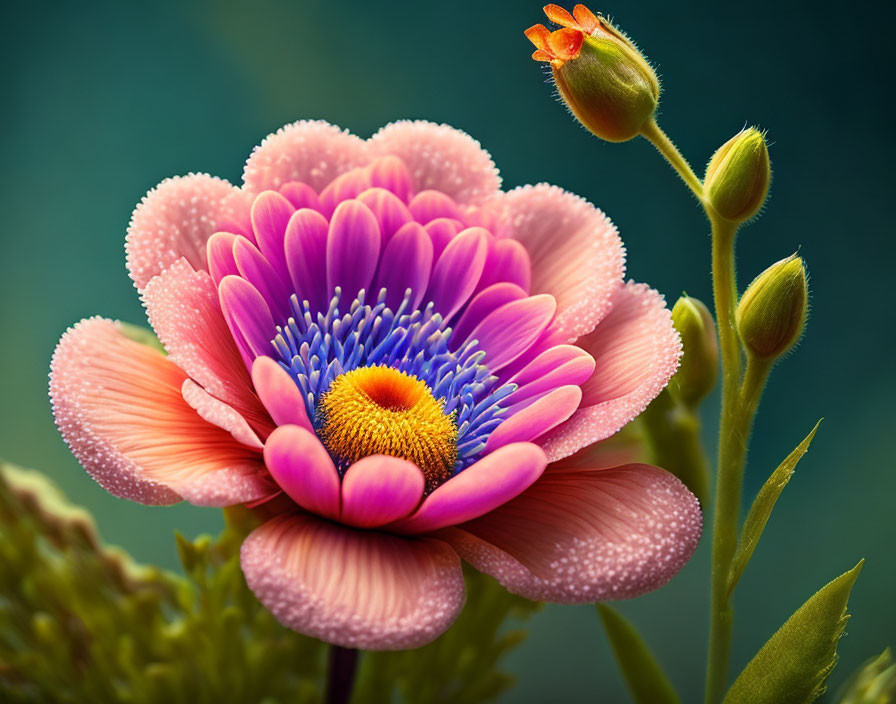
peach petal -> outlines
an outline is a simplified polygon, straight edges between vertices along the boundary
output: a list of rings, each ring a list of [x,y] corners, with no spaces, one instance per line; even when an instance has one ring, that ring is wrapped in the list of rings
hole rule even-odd
[[[502,200],[509,213],[509,235],[522,244],[527,251],[531,262],[531,292],[548,293],[556,298],[558,307],[555,325],[563,341],[570,342],[594,329],[595,325],[610,311],[612,294],[621,285],[624,272],[624,250],[616,228],[604,214],[583,199],[554,186],[541,184],[515,189],[504,195]]]
[[[184,260],[180,260],[148,284],[142,296],[150,323],[168,352],[170,359],[209,393],[233,407],[256,428],[270,430],[270,420],[252,391],[250,378],[220,308],[217,289],[209,274],[204,271],[196,271]]]
[[[252,196],[266,190],[276,190],[286,183],[296,181],[306,183],[318,193],[337,177],[353,168],[366,165],[370,161],[369,148],[365,141],[327,122],[303,120],[285,126],[267,137],[249,158],[245,166],[243,178],[246,189]]]
[[[430,494],[414,514],[393,524],[394,529],[404,533],[417,533],[426,532],[467,521],[491,511],[524,491],[542,474],[547,463],[544,453],[538,446],[530,443],[517,443],[506,445],[487,455],[447,481]]]
[[[230,433],[203,420],[185,401],[181,391],[187,375],[159,351],[126,338],[115,322],[98,317],[82,321],[64,334],[52,358],[50,392],[56,424],[77,459],[100,485],[116,496],[147,504],[172,504],[183,498],[198,505],[227,506],[256,500],[270,494],[275,489],[268,480],[259,453],[233,439]]]
[[[212,233],[227,227],[222,227],[226,222],[243,218],[249,207],[243,192],[226,181],[204,174],[190,174],[186,176],[167,179],[147,194],[133,212],[126,240],[127,268],[138,289],[142,290],[152,278],[165,270],[180,258],[184,258],[197,270],[206,269],[206,244]]]
[[[448,628],[464,604],[464,585],[460,562],[452,549],[443,542],[430,538],[411,539],[329,523],[308,515],[295,514],[276,517],[256,529],[244,542],[241,552],[242,568],[249,586],[259,599],[284,626],[324,641],[345,647],[378,650],[417,648],[433,640]]]
[[[591,334],[578,340],[577,344],[595,359],[595,371],[589,380],[582,385],[583,398],[581,407],[570,419],[550,434],[543,445],[551,461],[570,455],[586,445],[607,438],[641,413],[665,386],[677,368],[681,352],[680,338],[671,323],[671,314],[660,295],[645,285],[630,283],[616,291],[610,313]]]
[[[440,532],[437,536],[449,542],[468,563],[493,576],[510,591],[533,600],[566,603],[586,603],[635,597],[664,585],[684,566],[695,550],[702,531],[702,517],[697,499],[671,474],[650,465],[629,465],[610,469],[546,472],[529,490],[484,517]]]
[[[385,126],[369,140],[370,150],[377,154],[391,154],[400,157],[409,171],[415,192],[430,189],[441,191],[460,203],[478,205],[496,194],[501,184],[498,172],[490,156],[477,141],[465,133],[448,126],[422,121],[398,121]]]
[[[409,515],[418,505],[422,497],[425,485],[425,479],[421,471],[414,463],[401,459],[380,454],[361,458],[347,469],[342,482],[342,505],[341,522],[358,527],[371,528],[381,526]]]
[[[231,434],[233,438],[242,444],[259,450],[263,448],[263,444],[255,432],[244,418],[234,409],[211,395],[190,379],[185,379],[181,388],[182,397],[190,407],[194,409],[203,420],[225,430]]]
[[[340,480],[336,469],[326,450],[315,435],[304,428],[293,425],[284,425],[275,429],[267,439],[264,449],[265,464],[274,480],[297,504],[307,510],[329,518],[338,519],[340,510]]]

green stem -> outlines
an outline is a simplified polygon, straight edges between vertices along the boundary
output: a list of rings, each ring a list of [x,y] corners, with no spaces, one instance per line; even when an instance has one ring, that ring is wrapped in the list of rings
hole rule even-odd
[[[726,687],[732,630],[733,614],[727,591],[727,580],[736,547],[741,506],[741,492],[748,428],[743,424],[751,422],[752,414],[745,416],[737,399],[742,367],[739,342],[735,325],[735,309],[737,294],[734,259],[734,241],[737,225],[717,217],[710,209],[706,210],[712,225],[712,263],[714,296],[720,346],[722,377],[722,401],[713,525],[713,542],[710,599],[710,630],[706,688],[706,703],[713,704],[721,700]]]
[[[654,146],[676,171],[698,200],[703,201],[703,186],[701,181],[694,172],[690,165],[666,134],[652,117],[642,128],[641,135],[650,141]]]

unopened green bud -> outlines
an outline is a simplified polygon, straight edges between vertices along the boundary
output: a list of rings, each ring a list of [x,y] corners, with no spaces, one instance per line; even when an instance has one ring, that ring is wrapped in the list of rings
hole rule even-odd
[[[770,160],[764,134],[757,129],[752,127],[738,133],[715,152],[707,167],[704,182],[705,193],[714,210],[725,219],[736,222],[742,222],[750,219],[759,213],[767,197],[771,180]]]
[[[583,5],[576,5],[574,15],[556,5],[547,5],[544,9],[549,20],[563,27],[551,33],[544,25],[534,25],[525,34],[537,48],[532,57],[537,60],[550,62],[559,93],[576,118],[588,129],[602,139],[613,142],[627,141],[639,135],[646,123],[652,119],[658,103],[660,86],[655,72],[634,44],[604,18],[594,14]]]
[[[707,308],[700,300],[684,295],[678,299],[672,310],[673,325],[681,336],[683,352],[679,368],[669,383],[669,392],[687,406],[694,406],[709,394],[717,382],[719,355],[715,324],[712,316]]]
[[[839,704],[893,704],[896,700],[896,667],[890,650],[888,647],[881,655],[865,662],[851,677],[841,689],[836,700]]]
[[[808,309],[808,290],[807,277],[803,261],[800,257],[794,255],[774,264],[759,275],[749,286],[739,302],[736,313],[736,320],[739,333],[746,348],[755,358],[771,360],[784,354],[796,344],[803,333]]]

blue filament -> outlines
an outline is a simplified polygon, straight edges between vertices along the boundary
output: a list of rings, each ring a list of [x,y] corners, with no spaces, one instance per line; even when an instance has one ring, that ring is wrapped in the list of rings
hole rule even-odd
[[[471,340],[452,351],[448,348],[452,330],[429,303],[425,308],[411,310],[411,289],[407,290],[397,309],[393,311],[385,305],[386,290],[382,288],[374,304],[365,303],[366,292],[362,289],[356,298],[340,311],[341,289],[337,287],[326,311],[313,314],[307,301],[299,301],[295,294],[290,299],[292,315],[284,326],[276,326],[277,334],[272,342],[281,366],[291,374],[302,393],[308,415],[316,423],[319,400],[338,375],[365,366],[388,366],[425,382],[435,398],[443,402],[445,415],[454,413],[458,431],[456,472],[461,471],[476,461],[484,450],[488,437],[502,421],[505,408],[501,404],[517,387],[513,384],[501,384],[485,363],[485,351],[477,348],[477,341]]]

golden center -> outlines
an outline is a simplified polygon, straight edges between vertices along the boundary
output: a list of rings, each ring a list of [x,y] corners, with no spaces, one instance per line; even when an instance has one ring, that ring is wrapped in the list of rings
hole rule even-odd
[[[427,491],[431,491],[452,475],[457,458],[457,429],[453,413],[445,415],[443,402],[434,398],[427,385],[417,378],[383,365],[359,368],[342,374],[333,381],[328,391],[321,396],[318,411],[320,423],[319,437],[330,453],[340,461],[349,464],[369,455],[382,454],[406,459],[419,466],[427,480]]]

